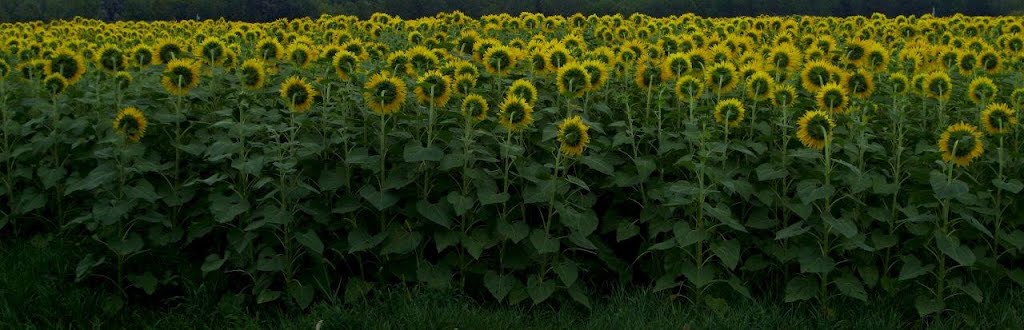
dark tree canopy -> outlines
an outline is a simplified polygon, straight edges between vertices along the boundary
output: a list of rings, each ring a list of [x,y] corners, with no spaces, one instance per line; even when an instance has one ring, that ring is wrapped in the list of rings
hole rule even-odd
[[[266,21],[281,18],[316,16],[322,13],[348,14],[366,17],[375,12],[383,12],[407,18],[430,16],[440,12],[459,10],[471,16],[478,16],[496,13],[517,13],[525,11],[567,15],[579,12],[587,14],[638,13],[661,16],[691,12],[704,16],[788,15],[792,14],[837,16],[866,15],[877,12],[893,15],[934,13],[939,16],[960,13],[971,15],[1006,15],[1024,12],[1024,0],[745,0],[508,0],[504,1],[482,0],[5,0],[0,2],[0,21],[46,20],[79,16],[106,19],[156,20],[224,17],[231,20]]]

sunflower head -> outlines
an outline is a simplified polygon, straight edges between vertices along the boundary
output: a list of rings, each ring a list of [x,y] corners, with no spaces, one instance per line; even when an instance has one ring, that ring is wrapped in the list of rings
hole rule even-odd
[[[964,51],[960,53],[957,65],[962,74],[966,75],[972,73],[978,66],[978,59],[977,55],[973,52],[969,51]]]
[[[198,86],[200,77],[199,74],[199,66],[197,62],[181,59],[177,59],[169,62],[166,67],[161,80],[162,84],[168,92],[174,95],[181,96],[187,95],[190,90]]]
[[[145,134],[148,123],[147,119],[141,111],[133,107],[128,107],[119,111],[112,123],[112,127],[115,132],[123,137],[126,142],[135,143],[139,142]]]
[[[981,105],[990,101],[998,94],[998,88],[994,82],[988,77],[980,76],[971,81],[968,90],[968,96],[973,103]]]
[[[25,62],[19,64],[16,69],[24,79],[30,80],[33,79],[43,79],[51,73],[49,61],[40,59],[36,59]]]
[[[98,66],[104,70],[111,72],[117,72],[123,70],[127,67],[127,59],[121,49],[113,45],[107,45],[102,48],[95,54],[96,58],[95,60]]]
[[[893,73],[889,78],[890,84],[892,87],[894,93],[899,94],[907,92],[910,86],[909,78],[905,74],[901,73]]]
[[[716,105],[714,111],[714,118],[717,123],[725,126],[738,127],[739,125],[745,117],[745,110],[744,106],[740,100],[733,98],[723,100]]]
[[[997,73],[1001,70],[1003,61],[1001,56],[993,50],[987,50],[979,54],[978,61],[983,70],[990,74]]]
[[[689,72],[691,69],[689,58],[683,53],[674,53],[665,58],[661,63],[661,81],[666,82],[683,75]]]
[[[223,62],[227,51],[225,44],[217,38],[206,38],[199,46],[197,50],[198,52],[198,57],[209,64],[219,64]]]
[[[942,134],[938,142],[938,147],[944,161],[963,167],[967,166],[975,159],[981,156],[984,152],[984,147],[982,141],[982,134],[974,125],[963,123],[957,123],[947,128]]]
[[[11,67],[10,66],[4,59],[0,58],[0,80],[4,79],[11,71]]]
[[[775,82],[771,75],[763,71],[757,71],[747,78],[746,90],[747,94],[753,99],[757,101],[761,101],[768,100],[772,95],[775,88]]]
[[[461,105],[461,110],[463,115],[474,120],[481,121],[487,118],[488,112],[488,103],[481,95],[475,94],[469,94],[464,99]]]
[[[265,84],[266,80],[266,69],[261,59],[250,59],[243,62],[238,72],[240,81],[242,85],[245,89],[254,90],[262,88]]]
[[[609,71],[606,63],[596,60],[587,60],[582,63],[582,65],[587,71],[590,77],[589,86],[589,92],[594,92],[600,90],[607,82],[609,78]]]
[[[260,41],[257,45],[255,50],[257,51],[257,57],[266,60],[278,60],[282,58],[284,53],[284,49],[280,42],[276,39],[272,38],[267,38]]]
[[[823,61],[811,61],[813,62],[808,62],[801,73],[801,83],[803,88],[811,93],[816,92],[822,87],[830,83],[839,83],[842,77],[840,69],[831,63]]]
[[[453,83],[453,87],[456,93],[469,94],[476,86],[477,80],[475,76],[467,74],[463,74],[456,76],[455,80]]]
[[[935,99],[944,100],[948,99],[951,94],[952,86],[951,78],[945,72],[937,71],[930,74],[924,79],[922,87],[926,95]]]
[[[296,76],[291,76],[284,81],[281,86],[279,92],[280,97],[289,107],[293,112],[302,113],[310,108],[317,94],[314,88],[303,78]]]
[[[564,95],[576,97],[582,96],[586,91],[590,89],[590,84],[591,78],[589,72],[580,63],[572,62],[562,66],[558,71],[556,80],[556,84],[560,93]]]
[[[133,76],[129,72],[125,71],[118,71],[113,78],[117,86],[122,90],[126,89],[132,84],[133,80]]]
[[[559,44],[551,49],[546,53],[545,59],[546,67],[547,71],[552,72],[556,72],[563,66],[574,60],[571,54],[565,47]]]
[[[579,116],[573,116],[562,121],[558,126],[557,139],[560,144],[560,152],[565,155],[571,157],[577,157],[582,156],[583,152],[590,142],[590,138],[588,132],[589,128]]]
[[[47,92],[53,95],[61,94],[69,85],[68,81],[65,79],[63,75],[57,73],[53,73],[48,76],[44,79],[43,84]]]
[[[1016,88],[1011,94],[1010,99],[1011,105],[1015,108],[1019,108],[1024,107],[1024,88]]]
[[[740,80],[736,67],[732,64],[727,62],[721,62],[708,67],[705,71],[705,78],[707,86],[717,93],[726,93],[734,89],[738,84]]]
[[[406,51],[409,59],[409,65],[417,72],[425,72],[431,70],[436,67],[440,61],[436,53],[422,46],[418,46]]]
[[[426,72],[418,78],[414,92],[417,102],[424,104],[430,104],[434,106],[442,107],[446,105],[452,93],[452,86],[451,79],[437,70],[432,70]]]
[[[797,96],[796,90],[794,86],[789,84],[781,84],[776,86],[772,93],[771,98],[772,104],[775,106],[780,106],[785,107],[794,104]]]
[[[70,50],[62,48],[57,50],[53,55],[49,63],[50,68],[48,72],[62,75],[66,80],[68,84],[74,84],[83,76],[86,70],[86,64],[83,56]]]
[[[518,132],[528,127],[533,121],[532,113],[534,108],[522,98],[516,95],[508,95],[499,107],[500,111],[500,124],[508,130],[514,132]]]
[[[483,55],[483,64],[485,69],[492,74],[504,75],[510,72],[515,63],[515,55],[511,48],[503,46],[498,46],[492,47]]]
[[[131,54],[132,64],[140,67],[144,67],[149,65],[153,63],[155,59],[154,51],[149,47],[145,45],[139,45],[132,49]]]
[[[837,83],[830,83],[821,87],[816,94],[816,101],[819,109],[826,110],[832,113],[841,113],[845,111],[849,103],[849,99],[847,90]]]
[[[526,79],[519,79],[511,83],[513,84],[509,87],[508,94],[511,95],[516,95],[524,99],[527,103],[534,104],[537,102],[538,94],[536,87],[534,86],[532,82]]]
[[[304,67],[308,65],[314,61],[315,57],[314,53],[309,46],[303,43],[292,43],[288,48],[286,52],[289,60],[299,67]]]
[[[355,54],[344,50],[339,50],[334,55],[332,59],[331,64],[338,78],[342,80],[346,80],[355,72],[359,65],[358,58]]]
[[[166,39],[157,44],[156,49],[157,61],[162,64],[168,64],[174,60],[180,60],[184,59],[184,55],[187,53],[184,47],[179,41],[171,39]]]
[[[383,115],[395,113],[405,101],[407,94],[406,85],[402,80],[386,72],[381,72],[371,77],[364,86],[364,99],[368,107],[376,113]]]
[[[989,105],[982,111],[981,118],[982,125],[985,129],[987,133],[995,135],[1009,133],[1018,123],[1017,112],[1009,107],[1008,105],[1001,103],[994,103]]]
[[[863,69],[859,69],[843,77],[842,84],[850,93],[862,99],[870,97],[874,90],[874,79],[872,73]]]
[[[833,130],[836,125],[829,115],[829,114],[823,111],[809,111],[804,114],[798,122],[797,136],[801,142],[805,147],[822,151],[828,142]]]

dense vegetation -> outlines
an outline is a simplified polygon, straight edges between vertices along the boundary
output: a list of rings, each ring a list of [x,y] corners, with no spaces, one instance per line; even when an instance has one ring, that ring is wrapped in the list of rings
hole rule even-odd
[[[474,19],[457,12],[410,21],[379,13],[366,20],[340,15],[256,23],[217,20],[108,23],[89,19],[0,24],[0,235],[19,238],[54,234],[86,251],[74,267],[78,284],[111,291],[126,302],[169,299],[196,287],[239,293],[238,302],[308,308],[314,301],[355,302],[382,284],[450,289],[512,305],[554,303],[592,307],[592,299],[618,286],[647,286],[721,311],[729,298],[813,302],[829,315],[837,304],[910,296],[919,315],[946,314],[951,307],[988,300],[981,288],[1024,283],[1024,204],[1019,203],[1024,144],[1018,118],[1024,99],[1021,80],[1024,20],[1010,17],[775,17],[707,18],[691,15],[656,18],[643,15],[584,16],[496,15]]]
[[[458,10],[475,17],[489,14],[531,12],[553,15],[589,14],[642,13],[655,16],[676,15],[689,12],[704,16],[808,15],[831,16],[869,15],[876,12],[892,16],[933,13],[937,15],[960,13],[971,15],[1002,15],[1024,13],[1024,0],[911,0],[889,1],[841,0],[685,0],[522,0],[502,1],[480,0],[292,0],[284,1],[250,0],[8,0],[0,3],[0,21],[44,20],[79,16],[103,19],[158,20],[208,18],[224,17],[231,20],[260,21],[307,16],[315,17],[323,13],[355,15],[365,18],[376,12],[383,12],[407,18],[431,16],[441,12]]]

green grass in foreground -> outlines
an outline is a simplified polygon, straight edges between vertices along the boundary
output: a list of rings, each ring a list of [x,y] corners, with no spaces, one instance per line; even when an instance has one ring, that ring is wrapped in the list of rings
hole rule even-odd
[[[1017,288],[988,288],[989,301],[963,314],[948,313],[937,319],[918,320],[911,302],[873,297],[873,303],[866,305],[856,301],[837,301],[835,318],[828,320],[812,304],[779,304],[774,297],[758,301],[732,301],[725,312],[716,313],[707,307],[671,299],[671,295],[639,289],[622,290],[595,303],[593,312],[570,306],[551,305],[510,307],[488,302],[482,303],[458,294],[396,287],[378,291],[367,302],[351,305],[318,305],[305,312],[291,311],[276,306],[246,310],[243,305],[211,294],[208,288],[199,287],[168,303],[131,301],[117,313],[106,312],[105,306],[117,301],[111,293],[74,284],[74,267],[80,251],[57,240],[37,237],[31,240],[0,240],[0,328],[161,328],[180,329],[203,328],[237,328],[312,329],[320,322],[323,329],[365,329],[388,328],[411,329],[511,329],[536,328],[632,329],[775,328],[793,329],[818,328],[878,329],[901,328],[953,328],[1018,329],[1024,327],[1024,291]]]

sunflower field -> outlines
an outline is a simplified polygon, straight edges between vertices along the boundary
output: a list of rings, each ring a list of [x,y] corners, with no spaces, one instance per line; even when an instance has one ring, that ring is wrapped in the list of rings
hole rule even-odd
[[[447,288],[506,304],[550,302],[585,306],[611,288],[625,285],[667,290],[692,302],[720,306],[730,300],[765,297],[827,305],[904,296],[922,316],[946,312],[950,300],[986,301],[979,284],[1024,285],[1023,135],[1017,118],[1024,104],[1024,19],[1013,17],[924,16],[703,18],[689,14],[669,17],[506,14],[472,18],[455,11],[413,21],[378,13],[366,20],[340,15],[259,23],[224,21],[105,22],[85,19],[0,24],[0,235],[9,238],[54,232],[92,252],[75,266],[79,285],[105,287],[128,300],[162,299],[207,282],[247,295],[249,303],[306,307],[315,301],[353,302],[385,284]]]

